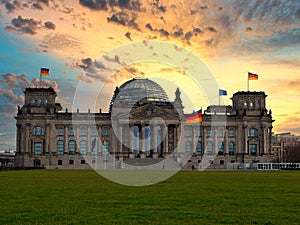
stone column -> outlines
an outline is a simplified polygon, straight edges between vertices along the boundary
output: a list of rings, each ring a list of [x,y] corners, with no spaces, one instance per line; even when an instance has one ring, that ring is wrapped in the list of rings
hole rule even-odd
[[[75,153],[79,154],[80,150],[80,140],[79,142],[80,131],[79,126],[76,126],[75,131]]]
[[[68,152],[68,134],[69,136],[68,129],[69,131],[68,126],[68,125],[65,126],[64,135],[64,150],[62,151],[67,152]]]
[[[122,126],[124,125],[120,124],[119,125],[118,129],[119,129],[118,133],[118,137],[117,138],[119,141],[119,149],[118,151],[122,157],[122,151],[123,153],[122,149],[123,145],[123,128]]]
[[[90,138],[91,132],[89,131],[91,131],[90,127],[91,128],[88,124],[87,129],[87,136],[86,141],[87,143],[86,148],[87,146],[86,153],[88,155],[90,155],[91,151],[91,136]]]
[[[192,126],[192,141],[191,145],[192,149],[192,154],[195,155],[196,153],[196,148],[198,140],[197,131],[195,126]]]
[[[50,131],[50,125],[48,122],[46,125],[46,132],[45,134],[46,136],[44,149],[45,153],[47,153],[48,155],[49,151],[50,139],[50,134],[51,136]]]
[[[163,149],[163,154],[164,156],[168,154],[168,146],[169,148],[168,143],[168,125],[167,123],[165,128],[164,126],[163,132],[164,136]]]
[[[267,154],[267,135],[268,137],[267,132],[268,134],[267,129],[269,129],[265,127],[267,126],[263,126],[263,138],[262,136],[263,142],[263,146],[262,144],[263,148],[262,154],[263,152],[263,154]]]
[[[206,139],[207,133],[207,128],[208,127],[204,126],[202,128],[202,148],[203,146],[202,151],[202,156],[205,152],[206,155],[206,145],[207,145],[206,141],[207,137]]]
[[[224,154],[229,154],[228,145],[228,130],[225,126],[224,140]]]
[[[251,154],[249,150],[248,141],[248,137],[247,126],[243,126],[244,132],[244,142],[245,140],[244,145],[244,152],[241,152],[249,155]]]
[[[129,158],[134,158],[134,124],[130,124],[129,127],[130,131],[129,129],[129,149],[130,153],[129,154]]]
[[[30,124],[28,123],[26,123],[26,129],[25,138],[26,136],[25,141],[25,145],[26,153],[31,153],[30,138]]]
[[[153,153],[152,157],[155,158],[159,157],[158,156],[157,141],[157,128],[156,124],[152,124],[154,125],[151,125],[150,130],[151,128],[151,149],[153,149]]]
[[[102,128],[100,125],[98,128],[98,133],[97,144],[98,142],[97,147],[97,155],[102,155],[102,151],[103,147],[102,144],[103,146],[102,133]]]
[[[146,157],[145,152],[145,128],[144,124],[141,124],[140,131],[141,131],[140,144],[141,142],[140,152],[140,156],[141,158],[145,158]]]
[[[218,133],[218,129],[219,128],[215,127],[210,128],[212,129],[213,135],[213,145],[214,149],[213,152],[214,150],[213,154],[218,154],[218,138],[217,140]]]

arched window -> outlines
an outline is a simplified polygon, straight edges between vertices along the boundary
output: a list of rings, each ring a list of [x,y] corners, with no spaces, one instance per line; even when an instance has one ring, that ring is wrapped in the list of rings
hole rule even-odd
[[[248,104],[247,100],[244,100],[243,103],[243,108],[246,109],[248,108]]]
[[[200,141],[198,141],[196,147],[196,154],[197,156],[201,156],[202,154],[202,142]]]
[[[43,136],[44,134],[44,128],[40,127],[41,126],[36,126],[33,130],[33,135],[38,136]]]
[[[255,108],[258,109],[260,108],[260,102],[261,101],[257,100],[255,102]]]
[[[92,140],[91,145],[91,153],[92,155],[96,155],[98,150],[97,151],[98,147],[98,142],[96,137]]]
[[[48,100],[45,96],[44,101],[45,106],[48,102]]]
[[[205,152],[209,155],[212,155],[213,153],[213,144],[210,140],[208,143],[207,141],[206,151],[208,152]]]
[[[218,142],[218,155],[223,155],[224,153],[224,146],[223,142]]]
[[[81,141],[80,144],[80,154],[85,155],[87,151],[87,146],[86,141]]]
[[[41,97],[38,97],[38,105],[41,105],[42,101]]]
[[[58,134],[59,136],[63,136],[64,132],[63,128],[58,128]]]
[[[186,141],[185,144],[185,153],[188,155],[192,154],[191,153],[192,148],[191,147],[191,142],[190,141]]]
[[[249,129],[248,133],[248,137],[257,137],[258,135],[258,130],[254,128],[250,128],[252,129]]]
[[[250,99],[249,106],[251,109],[254,108],[254,104],[252,100],[251,101]]]
[[[75,153],[75,141],[71,141],[73,140],[69,141],[69,145],[68,147],[69,153],[70,155],[74,155]]]
[[[60,139],[57,143],[57,154],[59,155],[63,155],[64,153],[64,142],[61,140]]]
[[[33,96],[31,99],[31,104],[34,104],[35,102],[35,98]]]
[[[234,155],[235,149],[235,143],[233,142],[229,142],[228,149],[229,147],[229,155]]]
[[[103,144],[103,154],[105,155],[109,153],[109,142],[107,141],[106,140]]]

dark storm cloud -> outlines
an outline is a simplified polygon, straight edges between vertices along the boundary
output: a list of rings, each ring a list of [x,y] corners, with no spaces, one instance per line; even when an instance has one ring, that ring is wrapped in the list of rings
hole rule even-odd
[[[185,39],[188,41],[192,38],[193,34],[190,30],[189,32],[185,33]]]
[[[254,30],[250,27],[246,27],[245,30],[246,32],[250,32]]]
[[[140,1],[126,0],[80,0],[79,3],[83,6],[88,8],[92,10],[108,10],[110,6],[111,7],[118,7],[122,9],[124,8],[136,11],[140,11],[141,9],[141,5]]]
[[[6,7],[7,12],[14,12],[14,11],[26,6],[26,4],[22,4],[22,1],[18,0],[10,1],[12,0],[1,0],[0,3],[0,4],[4,5],[5,9]]]
[[[32,7],[39,10],[43,10],[43,8],[40,3],[36,2],[35,1],[32,5]]]
[[[36,34],[36,31],[39,27],[41,23],[40,21],[35,20],[32,18],[29,19],[23,18],[20,15],[16,18],[12,19],[11,24],[12,22],[12,27],[8,26],[7,29],[12,28],[12,29],[21,33],[34,34]]]
[[[169,32],[162,28],[158,30],[161,35],[164,36],[169,36]]]
[[[129,40],[133,40],[131,38],[131,33],[129,31],[125,33],[125,35]]]
[[[44,24],[46,28],[55,30],[56,26],[55,24],[49,21],[45,22]]]
[[[114,14],[110,17],[106,19],[108,20],[106,21],[111,22],[125,26],[131,27],[137,30],[140,30],[139,25],[135,22],[136,18],[136,14],[130,14],[123,12],[119,12]]]
[[[107,7],[107,1],[105,0],[80,0],[79,2],[81,5],[86,7],[92,10],[105,10],[109,9]]]
[[[183,35],[183,30],[184,29],[180,28],[178,30],[174,32],[174,36],[177,37],[179,37]]]
[[[81,64],[78,65],[79,67],[85,70],[93,63],[93,60],[90,58],[85,58],[81,60]]]
[[[150,23],[148,23],[145,25],[146,27],[147,28],[152,31],[153,31],[153,29]]]
[[[205,28],[211,32],[217,32],[217,30],[213,27],[206,27],[208,28]]]

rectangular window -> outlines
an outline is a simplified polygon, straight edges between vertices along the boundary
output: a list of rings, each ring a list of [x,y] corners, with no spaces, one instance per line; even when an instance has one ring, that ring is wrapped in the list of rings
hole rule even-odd
[[[74,164],[74,160],[69,160],[69,164],[71,165]]]
[[[81,164],[85,164],[85,160],[81,160]]]
[[[63,129],[64,128],[58,128],[58,134],[59,136],[63,136],[63,132],[64,134]]]
[[[91,135],[93,136],[97,136],[97,129],[96,128],[92,128]]]
[[[87,129],[86,128],[82,128],[81,131],[81,136],[86,136],[87,134]]]
[[[62,160],[58,160],[58,165],[62,165]]]
[[[70,136],[74,136],[75,134],[74,129],[72,128],[69,129],[69,134]]]
[[[235,137],[235,130],[234,129],[230,129],[228,132],[228,136],[231,137]]]
[[[42,143],[40,142],[35,142],[34,145],[34,154],[37,155],[41,155],[42,153]]]
[[[104,128],[103,133],[103,135],[107,137],[109,134],[109,132],[108,128]]]
[[[250,154],[252,155],[256,155],[257,153],[257,144],[250,144]]]
[[[198,131],[197,129],[197,136],[200,137],[202,136],[202,132],[200,128]]]
[[[36,167],[37,166],[41,166],[41,160],[37,159],[34,159],[34,166]]]
[[[207,137],[213,137],[213,133],[212,130],[207,130]]]
[[[220,129],[219,131],[218,129],[218,137],[224,137],[224,131]]]

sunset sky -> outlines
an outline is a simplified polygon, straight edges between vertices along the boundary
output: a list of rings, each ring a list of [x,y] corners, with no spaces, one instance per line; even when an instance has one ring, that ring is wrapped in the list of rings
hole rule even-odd
[[[271,109],[275,120],[273,127],[274,132],[290,132],[300,135],[300,2],[296,0],[280,1],[276,0],[151,0],[18,0],[0,0],[0,60],[0,149],[15,148],[15,117],[18,104],[22,106],[24,99],[23,90],[28,86],[39,86],[40,67],[50,68],[50,76],[44,78],[43,85],[54,87],[58,94],[58,100],[64,108],[72,109],[74,95],[77,91],[79,80],[86,88],[86,100],[79,109],[83,112],[89,108],[89,91],[99,89],[101,100],[100,106],[106,111],[115,87],[134,77],[148,77],[161,82],[162,87],[166,90],[171,101],[175,98],[174,93],[177,86],[182,90],[187,113],[196,108],[218,103],[218,92],[208,100],[203,94],[203,89],[195,84],[191,68],[197,68],[196,61],[203,63],[203,69],[211,72],[211,79],[215,80],[221,89],[227,90],[228,95],[223,98],[224,104],[230,105],[233,93],[247,90],[247,71],[259,74],[259,80],[250,82],[250,91],[265,91],[267,95],[267,109]],[[101,65],[104,75],[95,76],[91,73],[87,73],[93,64]],[[97,59],[118,64],[119,71],[110,70]],[[127,55],[135,57],[141,56],[145,61],[132,60],[132,63],[124,63]],[[173,62],[185,52],[191,52],[185,56],[183,62]],[[205,87],[206,82],[204,78],[200,86]],[[162,47],[164,46],[174,46],[173,50]],[[203,78],[204,74],[197,74],[198,78]],[[188,104],[188,97],[192,103]]]

